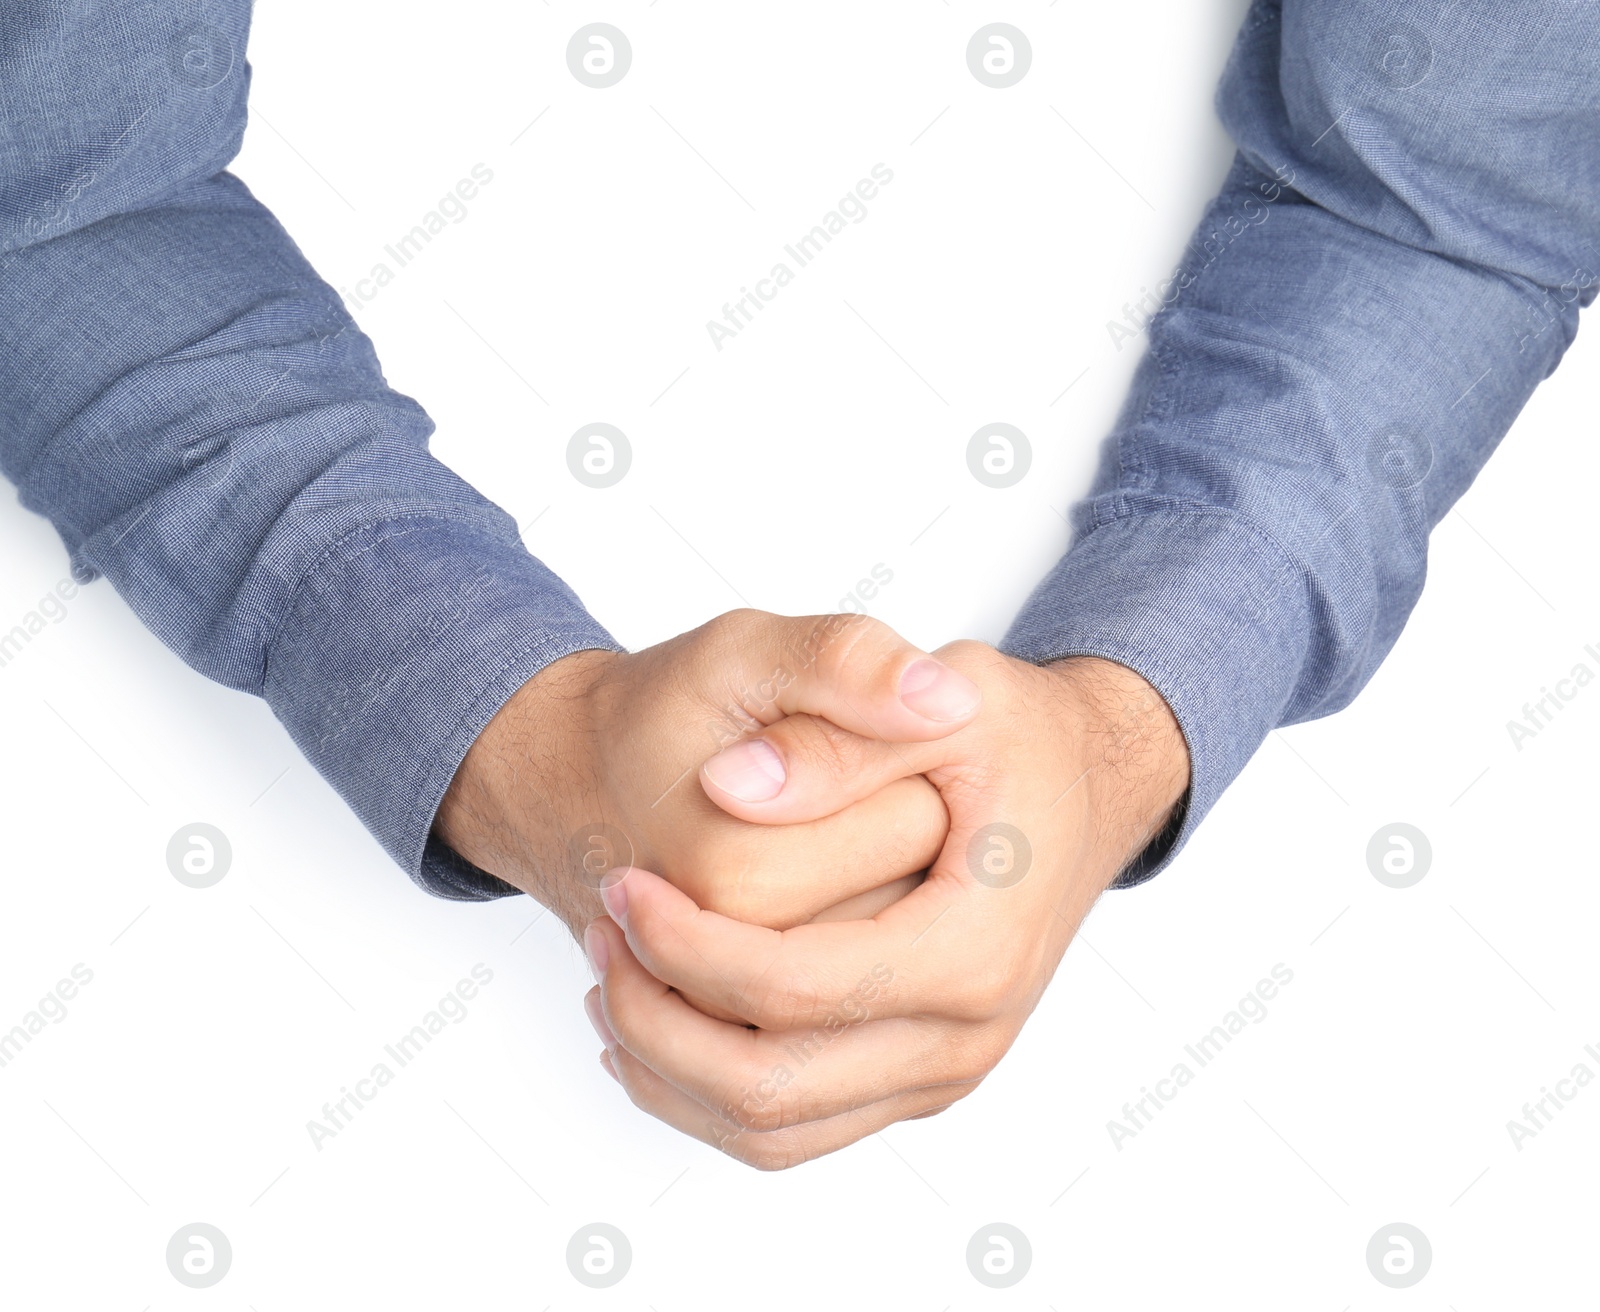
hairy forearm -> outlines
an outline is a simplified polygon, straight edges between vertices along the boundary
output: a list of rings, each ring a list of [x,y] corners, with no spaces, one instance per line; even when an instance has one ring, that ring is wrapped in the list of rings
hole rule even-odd
[[[594,807],[584,781],[593,750],[594,702],[607,673],[619,659],[617,653],[593,650],[575,653],[549,665],[520,688],[493,717],[468,752],[443,799],[434,826],[434,834],[466,860],[522,890],[556,913],[576,936],[600,908],[593,884],[580,879],[569,847],[580,826],[602,824],[607,817],[583,814]]]
[[[1046,667],[1062,681],[1064,713],[1073,733],[1082,735],[1088,770],[1083,782],[1095,800],[1090,809],[1108,851],[1118,853],[1115,874],[1173,824],[1180,812],[1190,784],[1189,751],[1179,724],[1166,700],[1142,675],[1125,665],[1093,657],[1072,657]]]

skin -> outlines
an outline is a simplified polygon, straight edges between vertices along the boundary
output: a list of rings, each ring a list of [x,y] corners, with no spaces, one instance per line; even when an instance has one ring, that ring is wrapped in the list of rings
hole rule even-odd
[[[737,612],[636,656],[584,651],[554,663],[515,695],[475,744],[445,799],[435,828],[459,853],[551,906],[583,941],[599,984],[584,1002],[605,1047],[601,1062],[640,1108],[760,1169],[782,1169],[838,1149],[897,1120],[935,1114],[973,1091],[1011,1045],[1096,897],[1170,819],[1188,784],[1188,749],[1165,701],[1131,669],[1084,657],[1036,668],[976,643],[956,643],[929,657],[865,617],[789,618]],[[598,823],[611,827],[598,847],[589,841]],[[985,826],[1012,826],[996,840]]]
[[[715,805],[697,782],[696,771],[722,747],[779,722],[814,727],[813,742],[856,737],[849,730],[903,743],[929,741],[958,731],[978,711],[978,690],[963,677],[944,669],[940,686],[901,698],[901,679],[913,665],[926,676],[929,657],[881,624],[861,616],[788,618],[736,610],[694,631],[634,655],[586,650],[550,664],[510,699],[474,743],[443,800],[434,831],[463,856],[554,909],[577,936],[602,909],[598,887],[605,872],[634,863],[666,877],[702,906],[750,923],[784,929],[822,916],[868,916],[915,884],[940,850],[949,823],[938,792],[913,769],[860,797],[783,827],[750,825]]]
[[[589,925],[584,942],[599,984],[585,1002],[606,1049],[601,1061],[641,1109],[759,1169],[783,1169],[833,1151],[899,1120],[935,1114],[971,1093],[998,1063],[1035,1007],[1079,925],[1102,891],[1171,819],[1189,783],[1188,749],[1167,705],[1138,674],[1110,662],[1076,658],[1044,669],[1010,659],[979,643],[958,643],[936,654],[983,689],[983,709],[968,725],[936,742],[890,745],[861,738],[849,745],[805,722],[781,721],[761,732],[788,767],[783,791],[762,803],[733,798],[716,783],[717,761],[702,771],[703,790],[731,813],[757,824],[794,823],[865,796],[913,768],[938,788],[951,816],[948,837],[925,882],[867,919],[772,929],[726,917],[642,868],[614,874],[603,889],[608,915]],[[980,830],[998,822],[1024,835],[1032,857]],[[722,1019],[689,1006],[684,995],[705,999]]]

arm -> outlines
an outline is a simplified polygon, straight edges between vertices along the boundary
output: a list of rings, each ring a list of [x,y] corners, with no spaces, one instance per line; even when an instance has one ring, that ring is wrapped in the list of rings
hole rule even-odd
[[[777,924],[848,912],[892,896],[933,859],[946,831],[945,807],[924,779],[903,779],[846,813],[779,833],[738,824],[683,781],[707,755],[779,714],[809,712],[919,740],[951,733],[971,716],[976,690],[955,675],[903,695],[896,680],[923,655],[864,617],[794,621],[745,611],[643,653],[624,656],[563,583],[524,550],[512,519],[427,454],[430,419],[386,385],[371,346],[273,217],[224,168],[245,127],[247,3],[233,0],[209,13],[216,26],[183,25],[155,0],[119,5],[88,17],[64,0],[29,0],[0,19],[0,461],[28,504],[56,524],[81,579],[104,574],[152,630],[204,675],[266,698],[304,752],[403,867],[429,892],[464,901],[528,891],[579,927],[599,908],[594,881],[613,857],[645,858],[708,904]]]
[[[0,461],[26,504],[56,524],[81,579],[105,575],[149,627],[201,673],[267,699],[300,748],[413,878],[438,895],[467,900],[515,892],[429,836],[434,813],[464,754],[498,709],[536,671],[569,652],[617,646],[563,583],[524,550],[512,519],[428,455],[429,417],[386,384],[371,345],[271,214],[224,167],[237,150],[246,117],[248,3],[232,0],[207,9],[209,25],[184,25],[179,8],[149,0],[85,7],[65,0],[25,0],[0,15]]]
[[[1016,622],[1002,653],[963,643],[938,653],[983,688],[983,713],[947,740],[888,752],[864,742],[849,757],[810,748],[804,723],[778,722],[761,735],[790,766],[785,791],[754,806],[719,789],[712,761],[701,783],[724,810],[757,823],[794,822],[910,768],[926,772],[950,809],[950,835],[926,882],[868,921],[770,931],[708,914],[670,884],[637,870],[605,890],[609,914],[586,931],[601,984],[589,1003],[611,1070],[638,1106],[758,1167],[791,1167],[903,1119],[932,1114],[974,1091],[1015,1039],[1096,896],[1113,881],[1136,883],[1164,865],[1273,726],[1332,712],[1352,699],[1393,643],[1423,584],[1427,534],[1465,489],[1539,381],[1557,365],[1600,270],[1600,32],[1586,6],[1452,6],[1447,26],[1421,34],[1423,7],[1358,0],[1261,1],[1252,9],[1222,88],[1221,108],[1241,156],[1172,282],[1091,500],[1077,509],[1077,540]],[[686,992],[756,1028],[754,1033],[687,1008]],[[1188,784],[1188,806],[1152,843]],[[792,1072],[794,1052],[825,1054]],[[1383,31],[1415,10],[1417,27]]]
[[[1219,109],[1240,155],[1171,280],[1156,288],[1162,305],[1091,497],[1075,509],[1073,546],[1026,605],[1001,646],[1037,663],[1084,653],[1137,669],[1171,704],[1191,749],[1192,785],[1179,822],[1132,863],[1120,882],[1137,883],[1168,863],[1273,727],[1328,715],[1352,701],[1394,644],[1424,585],[1428,534],[1470,484],[1539,382],[1556,367],[1600,281],[1600,37],[1592,10],[1558,3],[1457,6],[1435,24],[1427,7],[1366,0],[1257,0],[1219,90]]]

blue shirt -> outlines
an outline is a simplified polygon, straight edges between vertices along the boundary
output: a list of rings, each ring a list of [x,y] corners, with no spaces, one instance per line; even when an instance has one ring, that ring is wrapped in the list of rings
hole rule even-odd
[[[1392,646],[1424,583],[1427,534],[1463,492],[1540,380],[1555,367],[1600,284],[1600,25],[1586,2],[1434,5],[1383,0],[1256,0],[1217,96],[1238,159],[1180,262],[1131,327],[1148,345],[1090,497],[1075,508],[1071,548],[1026,604],[1001,646],[1027,661],[1096,654],[1138,669],[1171,703],[1189,743],[1194,779],[1181,819],[1123,877],[1133,884],[1165,866],[1273,727],[1327,714],[1350,702]],[[121,0],[87,17],[82,0],[17,0],[0,10],[0,463],[26,503],[55,523],[81,580],[104,575],[157,635],[204,675],[264,697],[303,751],[406,871],[431,893],[468,900],[515,892],[430,836],[436,808],[468,747],[509,695],[547,664],[578,649],[618,647],[565,584],[524,549],[511,518],[429,455],[430,418],[386,383],[371,344],[275,219],[228,171],[246,126],[248,0],[217,0],[199,23],[163,0]]]

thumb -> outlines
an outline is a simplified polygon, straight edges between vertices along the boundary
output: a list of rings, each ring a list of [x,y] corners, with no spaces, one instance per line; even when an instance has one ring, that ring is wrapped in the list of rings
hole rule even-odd
[[[909,743],[886,742],[853,733],[817,716],[796,713],[726,748],[701,765],[700,780],[705,794],[722,809],[739,819],[768,825],[789,825],[820,820],[875,796],[896,781],[920,775],[947,762],[950,752],[949,742]],[[892,813],[883,820],[895,824],[896,816]]]
[[[768,726],[787,716],[803,714],[819,717],[857,735],[887,742],[922,742],[942,738],[969,723],[979,709],[982,694],[973,680],[907,641],[886,624],[865,615],[846,614],[816,617],[786,618],[754,612],[737,612],[723,618],[732,627],[739,652],[734,666],[760,682],[744,690],[740,698],[753,718]]]

